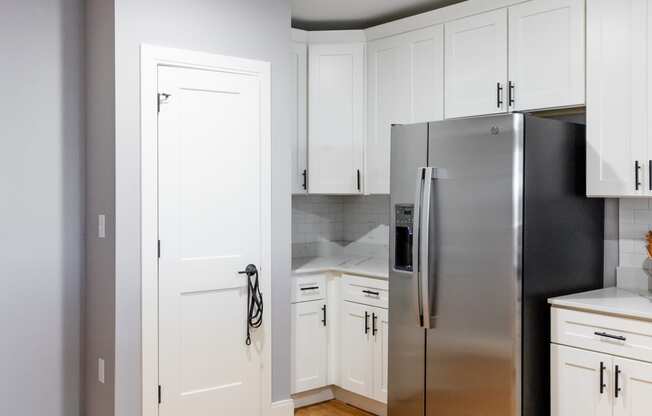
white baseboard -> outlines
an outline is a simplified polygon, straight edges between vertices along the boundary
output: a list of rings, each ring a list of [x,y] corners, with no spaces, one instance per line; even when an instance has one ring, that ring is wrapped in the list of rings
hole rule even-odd
[[[296,409],[303,407],[310,406],[319,403],[325,402],[331,400],[335,398],[334,392],[332,386],[327,386],[322,388],[299,393],[292,395],[294,401],[294,405]]]
[[[336,399],[343,402],[378,416],[387,416],[387,405],[377,401],[357,394],[336,386],[333,387],[335,398]]]
[[[293,416],[295,407],[294,404],[294,400],[290,399],[279,401],[271,403],[269,415],[272,416]]]
[[[292,395],[295,408],[299,408],[313,405],[331,400],[336,399],[355,407],[361,409],[378,416],[387,416],[387,408],[386,404],[370,399],[335,386],[329,386],[322,388],[313,390]]]

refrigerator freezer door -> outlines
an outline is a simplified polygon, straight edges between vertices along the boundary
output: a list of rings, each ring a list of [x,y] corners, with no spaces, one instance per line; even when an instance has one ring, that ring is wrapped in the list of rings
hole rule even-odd
[[[429,124],[429,165],[447,173],[445,177],[434,180],[432,189],[430,229],[431,285],[430,297],[433,328],[426,331],[426,416],[510,416],[520,414],[520,291],[522,228],[523,115],[515,114],[438,122]]]
[[[416,192],[415,183],[418,168],[427,166],[427,123],[392,127],[391,160],[390,235],[389,320],[389,359],[388,382],[388,411],[390,416],[403,416],[424,415],[425,371],[425,331],[421,326],[419,315],[419,306],[413,269],[416,265],[412,256]]]

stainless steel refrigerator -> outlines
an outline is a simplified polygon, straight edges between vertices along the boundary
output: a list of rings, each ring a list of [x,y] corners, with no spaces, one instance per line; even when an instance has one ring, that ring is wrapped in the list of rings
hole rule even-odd
[[[585,198],[585,131],[582,125],[516,114],[392,126],[391,177],[390,278],[388,408],[389,416],[549,416],[549,319],[547,297],[603,287],[604,200]]]

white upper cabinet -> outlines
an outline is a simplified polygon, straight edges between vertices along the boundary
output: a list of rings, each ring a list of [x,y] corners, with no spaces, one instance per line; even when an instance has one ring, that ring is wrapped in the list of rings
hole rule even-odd
[[[307,81],[307,44],[298,42],[293,42],[292,47],[292,82],[291,86],[292,90],[291,114],[292,118],[292,137],[291,142],[292,156],[292,192],[295,194],[307,193]]]
[[[585,99],[585,0],[536,0],[509,7],[509,73],[508,98],[510,109],[518,111],[584,105]]]
[[[391,125],[397,123],[408,123],[439,120],[443,119],[444,98],[443,93],[444,71],[443,26],[439,25],[370,42],[368,46],[368,105],[368,125],[365,152],[366,159],[365,192],[371,194],[389,194]]]
[[[649,62],[651,42],[648,33],[650,6],[650,0],[590,0],[587,4],[587,195],[592,196],[607,196],[618,197],[650,195],[650,175],[652,155],[647,155],[650,150],[648,124],[651,120],[648,109],[649,93],[648,74],[651,67]]]
[[[328,194],[356,194],[362,192],[363,170],[363,154],[365,127],[364,83],[365,77],[365,43],[351,44],[313,44],[309,46],[309,107],[308,184],[311,193]]]
[[[499,113],[507,111],[507,31],[507,9],[501,9],[494,11],[476,15],[450,22],[445,24],[445,118],[450,118]]]

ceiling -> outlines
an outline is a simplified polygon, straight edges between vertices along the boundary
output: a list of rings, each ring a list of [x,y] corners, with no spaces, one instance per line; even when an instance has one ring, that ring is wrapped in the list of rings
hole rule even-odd
[[[464,1],[465,0],[292,0],[292,27],[309,30],[346,29],[362,29],[379,24]]]

